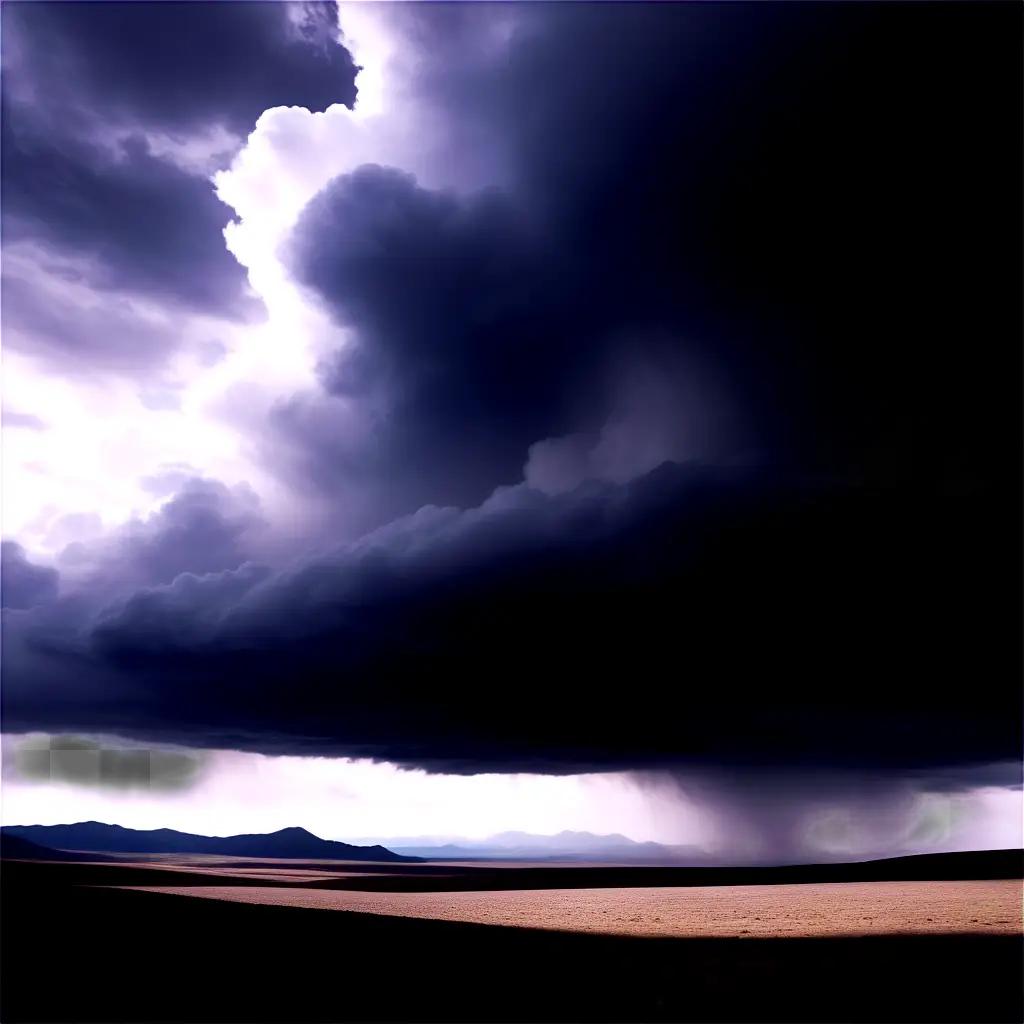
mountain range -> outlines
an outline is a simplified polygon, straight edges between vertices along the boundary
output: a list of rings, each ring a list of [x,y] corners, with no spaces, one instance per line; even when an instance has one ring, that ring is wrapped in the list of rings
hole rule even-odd
[[[94,851],[108,853],[162,854],[166,853],[287,858],[401,862],[416,861],[418,857],[400,854],[378,845],[360,846],[323,839],[300,827],[287,828],[268,834],[248,834],[220,837],[191,834],[170,829],[138,830],[94,821],[70,824],[6,826],[0,830],[5,845],[12,838],[29,841],[54,850]]]
[[[707,855],[703,849],[693,846],[675,846],[649,842],[638,842],[618,833],[603,835],[582,831],[563,831],[555,835],[540,835],[517,831],[507,831],[482,839],[428,836],[400,837],[384,840],[389,848],[406,855],[443,860],[463,859],[542,860],[695,865],[707,863]],[[354,842],[381,842],[374,838]]]
[[[212,837],[167,829],[139,830],[93,821],[57,825],[17,825],[0,828],[7,857],[20,856],[8,850],[14,839],[32,842],[49,849],[113,853],[164,854],[209,854],[213,855],[400,862],[427,859],[452,860],[492,860],[577,861],[642,864],[706,865],[708,855],[698,847],[665,845],[653,842],[639,842],[620,834],[599,835],[580,831],[564,831],[552,836],[510,830],[482,839],[429,836],[400,837],[391,839],[365,838],[343,842],[323,839],[302,828],[292,827],[271,833]]]
[[[95,862],[114,861],[115,858],[96,853],[71,852],[49,848],[15,835],[3,835],[0,839],[0,856],[7,859],[41,861],[79,862],[84,861]]]

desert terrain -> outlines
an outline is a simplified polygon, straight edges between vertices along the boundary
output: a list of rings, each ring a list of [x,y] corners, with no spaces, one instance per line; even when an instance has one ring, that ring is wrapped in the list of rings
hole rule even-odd
[[[3,861],[2,919],[5,967],[1,1014],[5,1024],[21,1021],[567,1021],[1019,1021],[1024,1016],[1020,878],[901,877],[928,873],[1008,875],[1006,857],[872,868],[858,867],[854,873],[897,876],[874,880],[793,882],[795,869],[697,871],[685,868],[434,863],[384,864],[183,856],[85,858],[78,862]],[[801,869],[809,877],[836,877],[835,867]]]
[[[238,902],[494,925],[628,936],[695,938],[711,936],[791,937],[860,936],[884,934],[1019,934],[1021,930],[1021,882],[1010,880],[970,880],[951,882],[889,882],[681,888],[665,887],[588,889],[584,888],[416,893],[374,892],[275,886],[232,886],[228,885],[135,887],[135,891]]]

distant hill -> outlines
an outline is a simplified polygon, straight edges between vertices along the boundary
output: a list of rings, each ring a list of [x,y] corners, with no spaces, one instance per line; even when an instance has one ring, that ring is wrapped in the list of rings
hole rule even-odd
[[[56,861],[68,862],[73,861],[107,861],[115,859],[92,853],[73,853],[66,851],[49,848],[15,835],[0,835],[0,857],[21,860]]]
[[[302,828],[294,827],[267,834],[252,834],[218,837],[190,834],[169,829],[137,830],[99,822],[90,821],[71,824],[50,825],[5,826],[0,832],[5,843],[13,837],[59,850],[78,850],[120,853],[159,854],[169,853],[288,858],[402,862],[420,859],[396,853],[379,845],[359,846],[322,839]]]
[[[707,863],[707,856],[701,848],[690,846],[672,846],[649,842],[638,842],[620,834],[598,835],[583,831],[564,831],[554,835],[540,835],[510,830],[481,840],[459,838],[415,837],[397,838],[389,841],[389,847],[401,853],[431,859],[486,859],[609,862],[639,864],[679,864],[694,865]]]

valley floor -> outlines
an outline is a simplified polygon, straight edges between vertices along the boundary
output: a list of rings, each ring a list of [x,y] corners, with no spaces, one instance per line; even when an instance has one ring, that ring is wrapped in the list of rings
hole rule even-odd
[[[450,865],[418,865],[413,872],[365,865],[294,865],[282,863],[172,864],[166,857],[160,863],[68,864],[3,861],[1,1018],[7,1024],[35,1022],[234,1022],[421,1021],[950,1021],[1020,1021],[1024,1016],[1020,881],[827,883],[678,888],[639,883],[665,880],[665,874],[602,874],[584,869],[473,871]],[[626,885],[594,887],[594,878],[628,880]]]
[[[138,887],[139,891],[258,904],[359,912],[402,917],[616,935],[667,937],[812,937],[893,934],[1020,934],[1022,882],[1013,880],[947,882],[928,881],[696,887],[586,888],[450,892],[375,892],[276,886],[178,886]]]

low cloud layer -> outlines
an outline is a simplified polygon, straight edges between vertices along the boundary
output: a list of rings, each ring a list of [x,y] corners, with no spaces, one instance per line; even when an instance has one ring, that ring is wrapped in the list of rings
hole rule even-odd
[[[974,502],[807,485],[668,464],[627,484],[592,483],[554,497],[521,486],[500,490],[477,509],[425,508],[329,555],[277,572],[248,563],[220,572],[184,575],[98,607],[74,595],[7,619],[4,712],[7,729],[110,731],[201,746],[374,757],[443,771],[551,771],[725,763],[903,770],[1012,758],[1020,741],[1017,681],[1012,675],[1013,572],[1000,570],[991,510]],[[177,521],[168,510],[162,525],[172,535]]]

